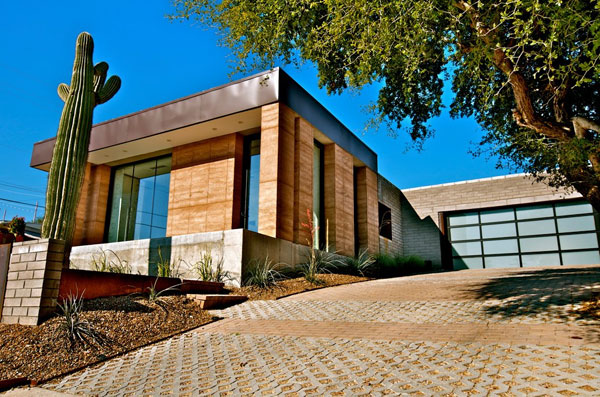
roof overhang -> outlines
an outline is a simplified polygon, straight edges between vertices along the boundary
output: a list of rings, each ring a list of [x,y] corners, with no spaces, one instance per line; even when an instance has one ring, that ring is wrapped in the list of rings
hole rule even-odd
[[[330,140],[336,143],[369,168],[377,171],[377,158],[374,152],[370,149],[296,82],[281,69],[277,68],[272,70],[154,107],[94,125],[92,129],[90,139],[88,161],[94,164],[114,164],[127,159],[152,153],[167,152],[173,147],[235,132],[252,132],[261,127],[261,106],[277,102],[286,104],[318,129]],[[51,138],[34,144],[30,166],[48,171],[56,138]]]

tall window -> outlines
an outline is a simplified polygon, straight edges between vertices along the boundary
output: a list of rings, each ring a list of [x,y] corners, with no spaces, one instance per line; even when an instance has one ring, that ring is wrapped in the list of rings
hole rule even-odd
[[[314,234],[313,246],[320,248],[323,248],[326,230],[324,219],[323,192],[323,146],[319,142],[315,141],[313,151],[313,223],[315,227],[318,227],[318,232]]]
[[[140,162],[119,167],[114,170],[108,237],[108,242],[164,237],[166,233],[171,163],[170,156]]]
[[[260,160],[260,135],[254,135],[246,138],[244,145],[244,204],[242,208],[243,225],[246,229],[257,232],[258,230],[258,210],[259,188]]]

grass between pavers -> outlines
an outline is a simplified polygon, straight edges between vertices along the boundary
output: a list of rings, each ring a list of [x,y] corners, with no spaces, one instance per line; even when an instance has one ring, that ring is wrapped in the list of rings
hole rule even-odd
[[[213,321],[213,317],[188,298],[177,296],[161,297],[159,302],[150,302],[142,297],[123,296],[96,299],[85,302],[80,318],[88,322],[101,335],[105,343],[101,345],[95,344],[72,343],[61,326],[62,322],[61,317],[53,317],[37,327],[17,325],[0,324],[0,379],[8,379],[24,377],[35,383],[44,381],[108,359],[195,328]]]
[[[273,300],[300,293],[317,289],[371,280],[371,278],[359,276],[343,274],[328,273],[317,275],[318,283],[313,283],[308,281],[302,277],[281,280],[276,282],[274,286],[263,288],[255,286],[247,286],[239,288],[229,288],[231,294],[247,296],[251,300]]]

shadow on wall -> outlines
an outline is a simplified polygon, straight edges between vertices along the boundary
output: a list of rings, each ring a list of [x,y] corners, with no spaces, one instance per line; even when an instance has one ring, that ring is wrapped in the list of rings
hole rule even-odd
[[[453,270],[452,263],[445,260],[445,253],[449,246],[449,242],[436,223],[429,215],[422,220],[417,212],[403,193],[400,192],[402,217],[401,218],[403,234],[403,256],[416,255],[426,260],[431,260],[434,267],[441,268],[445,270]]]
[[[158,275],[158,264],[167,261],[171,262],[172,241],[172,237],[166,237],[160,238],[150,239],[148,254],[148,274],[154,276]]]

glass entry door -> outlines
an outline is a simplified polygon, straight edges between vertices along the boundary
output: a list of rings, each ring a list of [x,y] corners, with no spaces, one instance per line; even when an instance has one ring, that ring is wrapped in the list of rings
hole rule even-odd
[[[169,191],[171,164],[170,156],[127,165],[115,168],[114,173],[112,191],[112,198],[110,210],[110,220],[108,232],[108,242],[112,242],[150,238],[164,237],[166,233]]]

